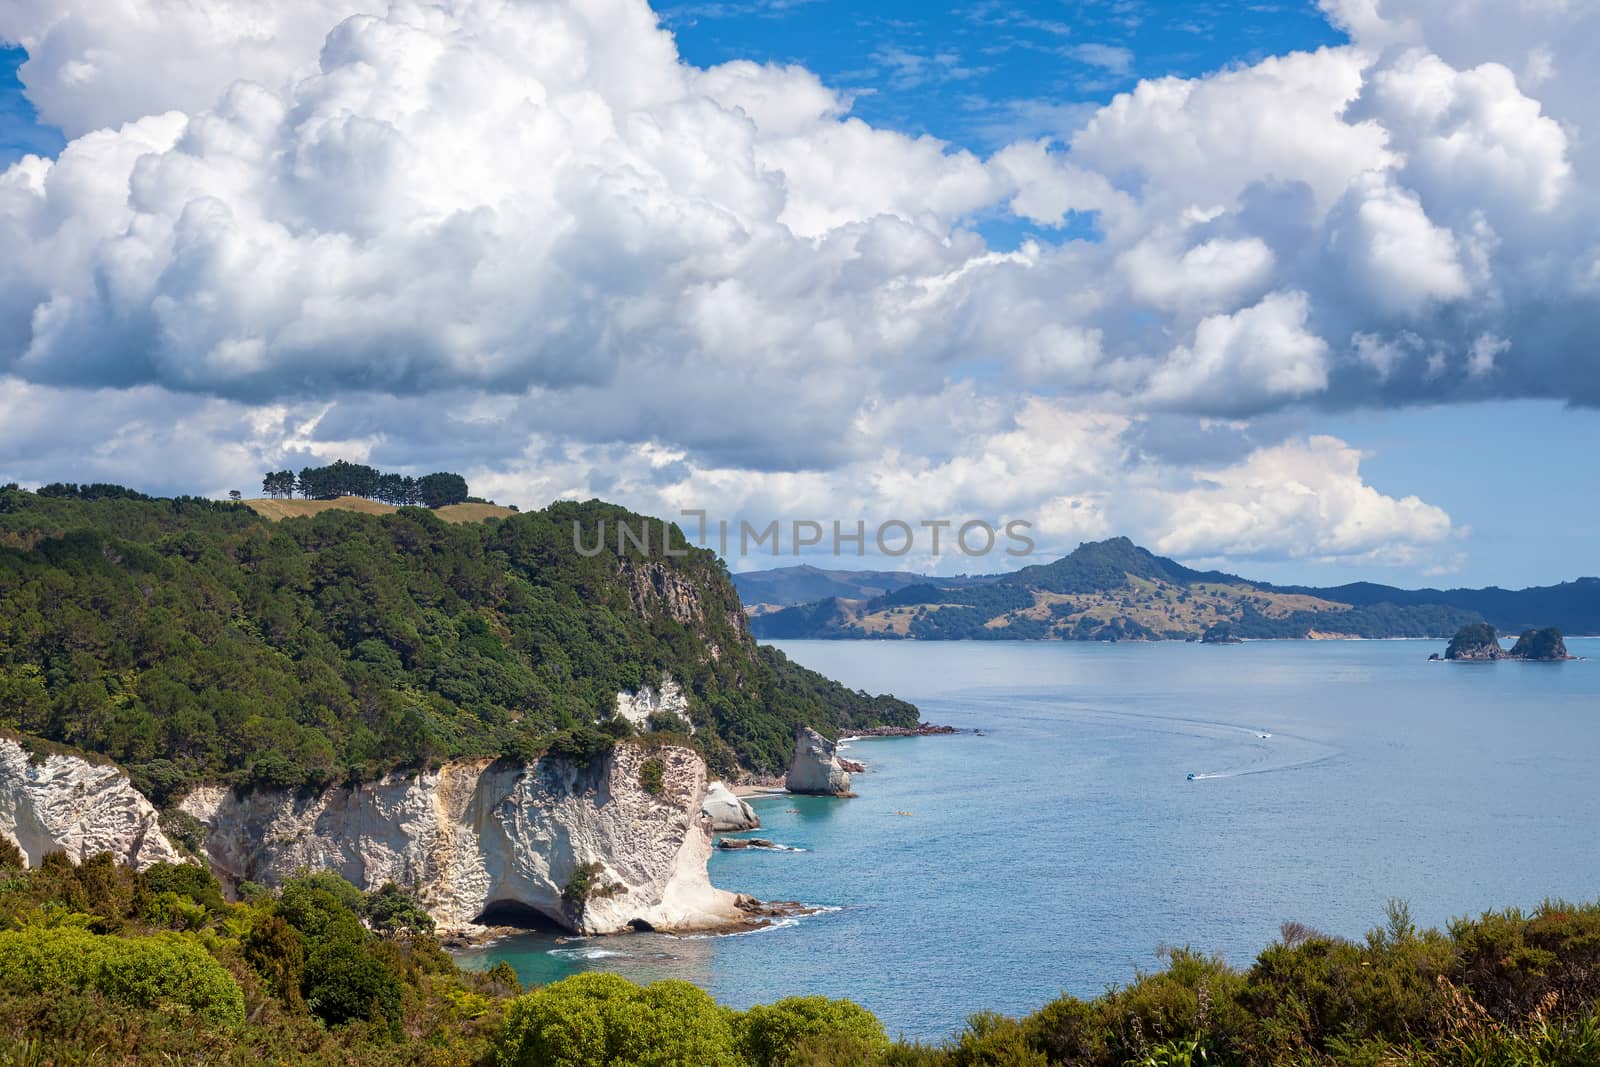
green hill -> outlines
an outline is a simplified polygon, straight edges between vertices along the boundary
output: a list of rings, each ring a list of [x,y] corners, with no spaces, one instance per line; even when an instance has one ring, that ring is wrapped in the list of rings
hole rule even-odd
[[[914,725],[917,711],[904,702],[852,692],[756,644],[745,629],[739,599],[719,558],[670,532],[682,557],[653,557],[612,543],[590,559],[574,550],[574,523],[592,546],[597,524],[645,520],[601,502],[555,504],[540,512],[455,524],[417,507],[379,516],[340,509],[270,522],[246,505],[195,499],[60,498],[0,489],[0,727],[112,757],[159,801],[200,779],[282,786],[328,784],[461,755],[534,755],[556,744],[575,752],[606,745],[628,728],[612,717],[617,693],[673,677],[687,690],[695,739],[717,772],[778,771],[791,755],[793,726],[801,721],[829,733],[872,724]]]

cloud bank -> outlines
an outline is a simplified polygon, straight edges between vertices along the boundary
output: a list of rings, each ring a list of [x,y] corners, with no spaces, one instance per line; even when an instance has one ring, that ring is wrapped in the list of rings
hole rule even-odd
[[[1597,86],[1581,47],[1597,28],[1593,5],[1524,2],[1515,17],[1491,3],[1326,0],[1353,43],[1190,78],[1145,81],[1050,141],[1015,143],[987,157],[851,119],[848,101],[802,68],[736,62],[705,70],[687,64],[641,0],[308,0],[265,6],[236,0],[19,0],[0,12],[0,35],[29,49],[21,76],[41,116],[72,138],[57,160],[23,159],[0,178],[0,475],[49,478],[51,455],[126,481],[157,466],[218,490],[289,458],[339,454],[431,466],[453,452],[478,483],[522,504],[594,492],[640,506],[884,508],[1033,511],[1054,543],[1126,531],[1182,556],[1411,561],[1451,553],[1458,530],[1439,508],[1372,489],[1343,442],[1281,429],[1328,410],[1535,395],[1588,406],[1600,400],[1589,351],[1600,291],[1594,136],[1582,137]],[[1154,429],[1224,442],[1220,456],[1187,461],[1143,447]],[[997,251],[978,234],[981,220],[999,217],[1063,235]],[[58,413],[88,406],[95,424],[63,423]],[[1088,219],[1097,239],[1067,240]]]

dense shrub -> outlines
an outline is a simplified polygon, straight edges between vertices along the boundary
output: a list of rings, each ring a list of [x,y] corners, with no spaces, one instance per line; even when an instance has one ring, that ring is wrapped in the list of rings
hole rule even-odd
[[[625,1063],[634,1067],[741,1067],[729,1014],[700,989],[681,981],[665,981],[643,988],[615,975],[586,974],[569,978],[520,997],[512,1004],[498,1043],[497,1067],[611,1067]]]
[[[334,1025],[360,1020],[381,1021],[392,1025],[399,1023],[401,990],[399,982],[393,973],[358,941],[332,940],[314,947],[306,958],[301,984],[301,994],[308,1009],[327,1024]]]
[[[756,1006],[740,1017],[737,1026],[738,1048],[746,1060],[755,1067],[791,1067],[795,1060],[813,1056],[825,1048],[836,1058],[854,1058],[871,1063],[886,1050],[888,1043],[882,1024],[868,1011],[849,1001],[814,996],[788,998],[766,1006]]]
[[[660,759],[651,757],[641,763],[639,774],[641,788],[650,795],[655,796],[661,795],[664,789],[664,777],[665,767]]]
[[[1168,952],[1165,966],[1091,999],[1060,997],[1022,1019],[980,1012],[950,1039],[933,1044],[890,1042],[874,1016],[851,1003],[804,996],[735,1014],[681,981],[640,988],[618,977],[591,973],[524,994],[507,964],[481,975],[463,974],[435,940],[405,918],[414,902],[397,886],[365,894],[330,872],[293,879],[279,892],[258,888],[247,903],[217,902],[210,878],[197,870],[160,864],[141,875],[100,856],[76,865],[58,852],[31,871],[8,870],[0,880],[0,1065],[202,1063],[240,1067],[274,1064],[457,1067],[688,1067],[1291,1067],[1593,1067],[1600,1062],[1600,904],[1545,903],[1530,912],[1508,910],[1457,921],[1444,931],[1418,931],[1403,905],[1391,905],[1386,923],[1359,942],[1333,938],[1293,924],[1247,968],[1237,969],[1188,948]],[[189,933],[151,932],[161,924],[194,927]]]
[[[0,932],[0,990],[37,993],[95,991],[118,1003],[134,1007],[187,1010],[218,1023],[237,1024],[244,1022],[244,1001],[239,985],[225,969],[194,941],[172,933],[130,938],[96,935],[75,928],[36,928]]]

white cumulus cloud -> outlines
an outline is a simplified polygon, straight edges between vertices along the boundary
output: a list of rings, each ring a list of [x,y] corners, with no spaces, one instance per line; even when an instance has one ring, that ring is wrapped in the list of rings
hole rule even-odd
[[[1153,467],[1127,442],[1142,419],[1254,418],[1329,409],[1533,396],[1600,404],[1587,341],[1600,306],[1600,241],[1591,4],[1323,0],[1352,43],[1183,78],[1144,80],[1051,140],[1018,142],[989,156],[853,118],[849,99],[804,68],[738,61],[703,70],[684,61],[644,0],[210,0],[15,0],[0,9],[0,37],[24,44],[27,95],[71,140],[57,159],[27,158],[0,174],[0,381],[10,412],[95,403],[117,448],[84,461],[109,478],[121,453],[130,478],[146,467],[139,434],[195,450],[212,434],[219,457],[205,477],[237,481],[242,464],[347,444],[408,462],[459,448],[494,485],[527,476],[549,492],[625,490],[605,467],[648,449],[644,497],[682,470],[719,485],[782,478],[780,495],[865,485],[984,504],[998,481],[1019,486],[1080,532],[1131,522],[1089,473],[1053,450],[1014,444],[1023,421],[1067,443],[1098,435],[1124,442],[1092,462],[1165,485],[1165,523],[1197,492],[1229,516],[1243,477],[1295,520],[1205,518],[1250,553],[1318,543],[1320,556],[1383,555],[1349,529],[1378,529],[1401,545],[1436,544],[1437,514],[1365,488],[1349,453],[1315,439],[1207,474],[1206,489],[1169,484],[1197,471]],[[12,417],[9,456],[49,455],[53,419]],[[992,249],[980,233],[990,219],[1025,224],[1033,234],[1014,249]],[[1132,59],[1106,52],[1086,60],[1124,71]],[[1221,533],[1191,551],[1226,551]]]

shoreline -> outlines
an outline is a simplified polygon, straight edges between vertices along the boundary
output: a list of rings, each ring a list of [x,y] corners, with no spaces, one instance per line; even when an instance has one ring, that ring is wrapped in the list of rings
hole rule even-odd
[[[1068,638],[987,638],[921,639],[909,637],[842,637],[808,636],[789,638],[757,638],[763,642],[778,645],[806,643],[853,643],[968,644],[1056,645],[1089,645],[1112,644],[1137,645],[1169,645],[1204,644],[1199,637],[1189,638],[1124,639],[1117,641],[1080,640]],[[1239,638],[1238,644],[1275,643],[1315,644],[1397,642],[1449,642],[1451,634],[1438,637],[1409,636],[1363,637],[1347,636],[1314,638],[1303,637]],[[1600,634],[1565,634],[1568,640],[1600,640]]]
[[[734,795],[742,799],[789,795],[788,790],[782,786],[773,786],[761,784],[743,784],[730,787]]]

